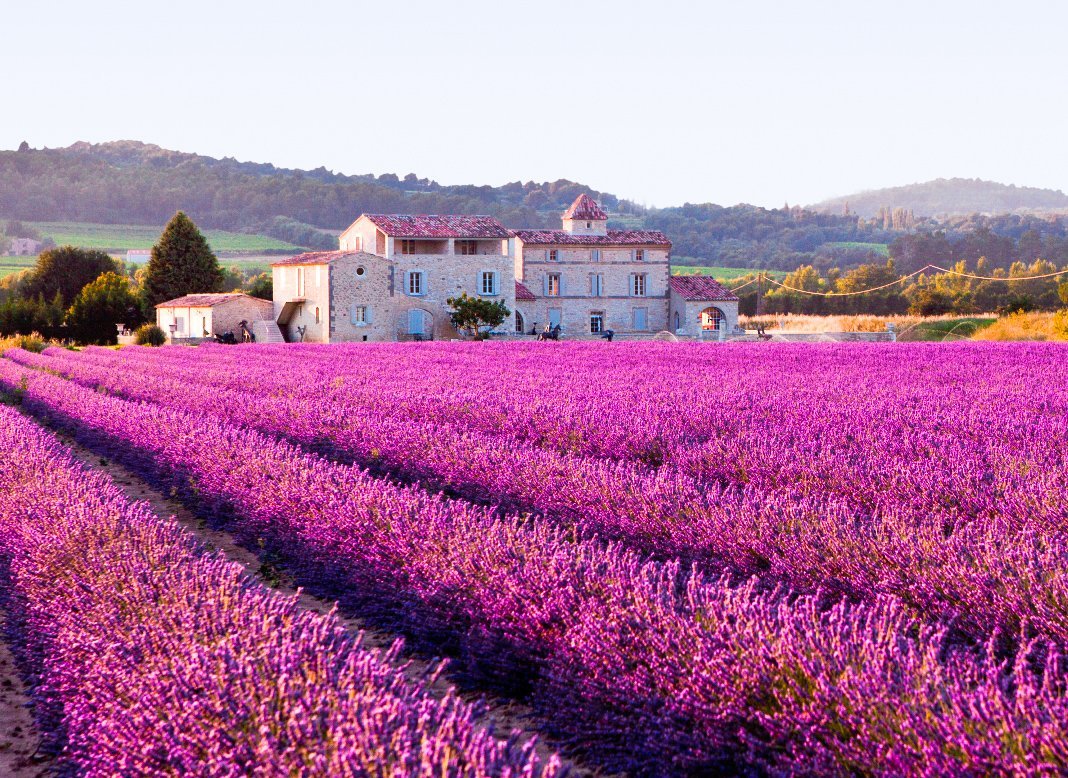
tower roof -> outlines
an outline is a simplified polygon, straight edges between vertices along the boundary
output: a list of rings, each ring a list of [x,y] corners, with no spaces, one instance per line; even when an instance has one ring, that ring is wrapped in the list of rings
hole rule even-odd
[[[580,220],[607,220],[608,216],[606,212],[600,208],[596,201],[587,194],[583,193],[578,197],[563,215],[563,219]]]

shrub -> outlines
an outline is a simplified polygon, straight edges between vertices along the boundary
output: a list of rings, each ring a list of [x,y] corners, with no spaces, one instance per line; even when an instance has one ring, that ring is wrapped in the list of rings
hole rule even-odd
[[[137,329],[134,334],[134,342],[139,345],[156,346],[163,346],[166,342],[166,335],[162,329],[154,324],[145,324]]]
[[[5,338],[0,338],[0,354],[3,354],[7,349],[18,348],[35,353],[40,353],[49,345],[46,341],[43,336],[35,332],[28,335],[16,335]]]

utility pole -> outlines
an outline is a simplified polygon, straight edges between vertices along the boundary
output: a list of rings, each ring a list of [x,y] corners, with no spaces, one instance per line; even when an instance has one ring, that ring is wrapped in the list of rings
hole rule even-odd
[[[763,271],[758,271],[758,277],[757,281],[758,287],[757,291],[756,312],[757,317],[762,316],[764,312],[763,285]]]

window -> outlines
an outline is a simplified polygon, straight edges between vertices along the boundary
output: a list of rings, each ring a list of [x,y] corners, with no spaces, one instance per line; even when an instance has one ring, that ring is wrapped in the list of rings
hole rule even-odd
[[[408,278],[407,293],[410,295],[421,295],[425,294],[425,290],[424,275],[422,271],[408,271]]]
[[[354,306],[352,310],[351,321],[354,326],[362,326],[368,324],[367,307],[365,306]]]
[[[356,275],[361,277],[365,275],[366,269],[362,266],[360,266],[356,268]]]
[[[603,274],[592,274],[590,278],[591,286],[590,292],[591,296],[598,297],[602,296],[604,293],[604,283]]]
[[[515,311],[515,331],[519,334],[523,334],[525,329],[525,321],[522,315],[519,311]]]
[[[319,307],[315,307],[315,323],[320,323],[320,309]]]
[[[557,249],[552,249],[548,251],[548,260],[554,262],[558,261],[559,254]]]
[[[547,280],[547,296],[560,296],[561,276],[555,273],[553,274],[549,274]]]
[[[645,257],[644,253],[644,249],[635,249],[634,256],[635,260],[640,262],[644,261]]]
[[[455,253],[462,255],[473,255],[478,254],[478,244],[476,240],[457,240],[455,243]]]
[[[407,255],[413,255],[417,253],[417,241],[408,239],[403,239],[401,242],[401,253]]]
[[[642,297],[646,295],[646,274],[631,274],[631,296]]]
[[[494,296],[499,294],[498,275],[497,271],[482,271],[481,275],[480,292],[483,296]]]
[[[647,308],[635,308],[633,312],[633,321],[634,329],[638,331],[643,331],[648,329],[647,312]]]
[[[591,260],[595,262],[601,261],[601,249],[593,249],[591,252]]]
[[[591,229],[592,227],[592,223],[591,221],[587,221],[586,224],[586,229]]]
[[[304,297],[304,268],[297,268],[296,295],[298,297]]]
[[[604,313],[596,311],[590,313],[590,330],[593,334],[604,332]]]

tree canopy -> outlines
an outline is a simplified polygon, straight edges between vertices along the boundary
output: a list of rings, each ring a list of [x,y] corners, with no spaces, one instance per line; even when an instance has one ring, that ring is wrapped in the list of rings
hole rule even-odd
[[[143,294],[148,305],[153,306],[162,302],[189,294],[217,292],[223,288],[224,274],[205,237],[184,212],[178,211],[166,226],[158,242],[153,246],[143,279]]]
[[[116,270],[116,263],[106,252],[67,246],[45,250],[40,254],[32,271],[25,280],[22,292],[25,297],[41,297],[50,300],[59,294],[64,307],[68,307],[82,288],[102,274]]]
[[[143,320],[139,305],[139,301],[132,288],[129,278],[110,271],[100,276],[88,284],[79,292],[67,314],[67,324],[71,334],[78,342],[109,346],[117,342],[117,325],[121,323],[132,329]]]
[[[478,337],[483,329],[491,329],[500,325],[511,313],[510,309],[501,301],[493,301],[479,297],[470,297],[466,292],[457,297],[447,299],[447,303],[453,310],[450,318],[453,324],[458,330],[474,337]]]

